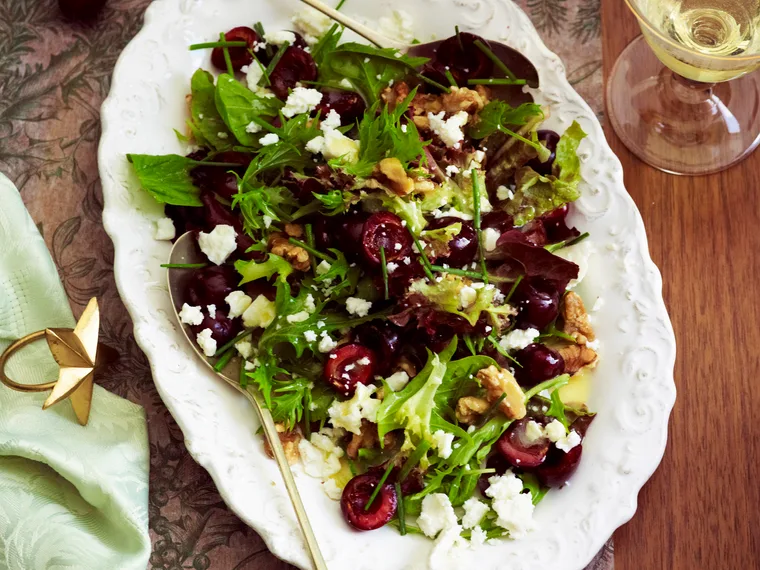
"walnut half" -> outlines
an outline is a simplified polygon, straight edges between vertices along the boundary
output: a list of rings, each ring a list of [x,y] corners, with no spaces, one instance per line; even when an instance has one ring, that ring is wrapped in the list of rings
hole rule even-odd
[[[595,341],[595,335],[590,323],[583,301],[579,295],[570,290],[564,297],[561,308],[561,313],[563,320],[563,326],[562,330],[573,337],[580,344],[585,345],[587,341]]]
[[[559,349],[559,353],[565,361],[565,373],[572,375],[579,371],[582,368],[587,366],[591,368],[595,367],[597,363],[598,357],[597,353],[592,349],[584,345],[572,344]]]
[[[488,401],[492,403],[498,400],[504,393],[505,397],[500,403],[499,408],[507,417],[514,419],[520,419],[526,416],[526,411],[525,400],[524,394],[514,377],[509,371],[492,365],[487,368],[481,369],[476,375],[487,392]]]
[[[485,399],[472,396],[467,396],[459,399],[456,409],[456,417],[459,422],[470,425],[475,424],[482,415],[488,410],[490,406],[489,402]]]
[[[299,246],[290,243],[287,235],[280,232],[273,232],[269,238],[269,248],[270,252],[284,258],[292,265],[294,269],[301,271],[307,271],[310,267],[310,262],[309,253],[304,249]]]
[[[276,428],[288,462],[291,465],[295,464],[300,458],[299,443],[302,438],[299,426],[292,431],[287,431],[283,423],[277,423]],[[270,444],[264,435],[264,447],[267,457],[274,458],[273,452]]]

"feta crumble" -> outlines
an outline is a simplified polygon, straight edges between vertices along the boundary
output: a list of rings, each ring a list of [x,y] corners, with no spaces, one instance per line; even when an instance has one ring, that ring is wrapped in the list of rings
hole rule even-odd
[[[322,353],[327,353],[333,350],[337,346],[337,342],[332,339],[326,332],[322,332],[321,335],[320,341],[318,345],[318,350]]]
[[[328,272],[331,268],[331,264],[326,261],[327,260],[323,260],[317,265],[316,270],[317,275],[322,275]]]
[[[280,140],[278,135],[275,133],[268,133],[259,139],[259,143],[263,146],[268,146],[273,144],[277,144]]]
[[[499,341],[499,346],[505,350],[509,351],[514,350],[520,350],[533,343],[540,333],[537,329],[529,328],[524,330],[516,329],[504,336]]]
[[[299,114],[308,113],[314,110],[318,104],[322,101],[323,95],[319,90],[301,87],[296,87],[287,98],[286,103],[282,110],[283,115],[289,118]]]
[[[208,328],[204,328],[196,337],[197,343],[203,351],[204,355],[208,357],[212,357],[215,355],[217,348],[217,344],[216,340],[212,338],[212,331]]]
[[[250,134],[255,134],[261,131],[262,127],[258,124],[252,121],[245,127],[245,131]]]
[[[588,271],[590,259],[594,252],[593,243],[587,239],[574,245],[557,250],[554,254],[577,265],[579,269],[577,278],[570,281],[567,288],[571,290],[581,283]]]
[[[292,323],[305,322],[310,316],[310,314],[304,310],[288,316],[286,318],[287,322]]]
[[[165,217],[155,221],[154,236],[155,240],[173,240],[176,236],[176,230],[172,219]]]
[[[544,437],[544,432],[542,426],[536,422],[531,419],[527,424],[525,429],[524,438],[526,443],[531,444],[536,442]]]
[[[179,313],[180,321],[185,324],[192,325],[200,325],[203,320],[202,310],[200,306],[191,306],[186,303],[184,303],[180,312]]]
[[[372,305],[372,302],[360,298],[354,297],[350,297],[346,299],[346,308],[349,313],[361,317],[367,316]]]
[[[546,426],[544,430],[547,437],[553,442],[557,442],[565,438],[567,433],[564,425],[560,421],[555,419]]]
[[[399,266],[398,263],[394,262],[388,262],[386,268],[387,266],[387,272],[390,274],[394,272]]]
[[[492,507],[498,517],[495,524],[509,531],[511,538],[522,538],[526,533],[534,528],[534,523],[532,518],[534,508],[530,493],[522,493],[523,487],[522,481],[508,470],[504,475],[489,478],[489,486],[485,494],[492,499]]]
[[[308,330],[304,332],[304,337],[307,342],[314,342],[317,340],[317,336],[316,332],[309,330]]]
[[[344,454],[343,449],[336,445],[331,438],[322,431],[318,433],[312,433],[310,440],[302,439],[299,443],[299,450],[304,471],[309,475],[313,477],[325,479],[337,473],[341,470],[341,464],[340,459]]]
[[[415,38],[413,29],[414,23],[413,19],[410,14],[402,10],[393,10],[389,16],[384,16],[379,19],[379,29],[380,33],[390,38],[397,40],[406,44],[411,44]]]
[[[579,434],[575,431],[571,431],[567,436],[563,438],[556,442],[556,447],[564,452],[568,452],[577,446],[581,443],[581,438]]]
[[[271,32],[267,32],[264,37],[265,40],[268,44],[279,45],[286,43],[293,45],[296,41],[296,37],[294,33],[286,30],[280,30],[282,31]]]
[[[446,459],[451,456],[452,451],[452,445],[454,438],[454,434],[446,432],[442,430],[437,430],[432,435],[433,444],[438,449],[438,454],[442,459]]]
[[[377,417],[377,411],[382,402],[377,399],[372,399],[371,396],[376,393],[377,387],[373,385],[366,385],[359,383],[352,398],[342,402],[335,400],[327,411],[332,425],[336,428],[343,428],[352,433],[360,435],[362,419],[366,419],[372,423],[376,423]]]
[[[210,318],[215,319],[216,317],[216,305],[212,304],[207,306],[207,311]]]
[[[496,248],[497,242],[501,234],[497,229],[491,228],[487,228],[482,231],[485,251],[492,251]]]
[[[248,307],[242,314],[243,323],[246,328],[255,328],[260,327],[265,328],[270,325],[276,316],[275,309],[275,303],[269,300],[263,295],[259,295]]]
[[[448,165],[445,170],[446,174],[448,177],[452,177],[460,172],[460,169],[455,165]]]
[[[407,385],[410,380],[408,375],[405,371],[398,371],[393,374],[384,380],[392,391],[397,392],[403,389]]]
[[[225,297],[225,301],[228,305],[230,309],[228,313],[228,318],[234,318],[242,315],[252,302],[252,298],[243,292],[241,291],[233,291]]]
[[[457,518],[448,496],[442,493],[432,493],[423,498],[420,515],[417,520],[417,525],[427,537],[434,538],[442,531],[446,529],[459,526]]]
[[[232,252],[236,250],[237,246],[235,229],[229,225],[217,225],[210,233],[200,232],[198,236],[198,243],[201,250],[211,262],[217,265],[223,264]]]
[[[253,347],[250,341],[246,340],[243,340],[238,342],[234,345],[239,354],[246,360],[250,358],[253,354]]]
[[[464,509],[464,515],[462,519],[462,526],[466,529],[472,529],[478,526],[485,515],[489,512],[490,508],[487,504],[482,502],[475,497],[471,497],[462,505]]]
[[[427,116],[430,123],[430,128],[448,147],[455,148],[459,148],[461,142],[464,138],[462,127],[468,123],[469,115],[464,111],[460,111],[449,118],[444,120],[445,112],[441,111],[440,113],[436,114],[429,112]]]
[[[330,18],[314,9],[310,7],[306,7],[295,14],[292,18],[292,22],[298,31],[300,31],[304,37],[305,41],[311,45],[317,42],[331,27],[333,22]]]
[[[496,195],[499,200],[511,200],[514,196],[514,192],[505,186],[503,185],[498,186],[496,191]]]
[[[460,304],[462,308],[467,308],[471,306],[476,302],[478,295],[477,290],[467,285],[460,290]]]

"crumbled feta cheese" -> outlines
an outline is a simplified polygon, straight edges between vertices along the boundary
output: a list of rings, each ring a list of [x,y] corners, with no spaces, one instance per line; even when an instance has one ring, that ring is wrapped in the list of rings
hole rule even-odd
[[[496,524],[509,531],[512,538],[520,538],[535,527],[532,518],[534,508],[530,493],[522,493],[523,487],[522,481],[508,470],[504,475],[489,478],[489,487],[486,491],[486,495],[492,498],[492,507],[498,516]]]
[[[338,129],[341,125],[342,121],[340,114],[334,109],[330,109],[330,110],[321,122],[320,127],[322,131]]]
[[[246,328],[253,328],[260,327],[265,328],[270,325],[276,316],[275,309],[275,303],[269,300],[263,295],[259,295],[242,314],[243,323]]]
[[[503,292],[499,290],[496,290],[494,294],[493,301],[495,305],[499,305],[503,303],[504,302],[506,298]]]
[[[316,43],[332,26],[332,20],[327,16],[310,7],[308,7],[296,13],[292,18],[292,21],[297,30],[301,32],[306,42],[310,44]]]
[[[323,483],[323,490],[328,497],[333,500],[338,501],[342,498],[342,490],[337,484],[333,478],[327,478]]]
[[[325,136],[316,136],[307,142],[305,146],[306,150],[313,154],[317,154],[322,153],[325,147]]]
[[[299,450],[304,471],[310,476],[325,479],[337,473],[341,470],[341,464],[340,459],[344,454],[343,449],[336,445],[332,439],[325,434],[324,431],[317,433],[312,433],[310,440],[302,439],[299,443]]]
[[[248,66],[246,72],[246,83],[249,89],[255,93],[260,93],[263,89],[259,84],[264,74],[261,65],[255,62]]]
[[[255,134],[261,131],[262,127],[258,124],[252,121],[245,127],[245,131],[250,134]]]
[[[581,443],[581,438],[577,432],[571,431],[567,436],[563,438],[556,442],[556,447],[564,452],[568,452],[575,447]]]
[[[459,148],[461,142],[464,138],[462,127],[468,123],[469,115],[464,111],[460,111],[449,118],[444,120],[445,112],[441,111],[440,113],[436,114],[429,112],[427,116],[430,123],[430,127],[433,132],[439,136],[446,146],[454,148]]]
[[[290,323],[294,323],[303,322],[307,320],[310,316],[308,312],[304,310],[291,315],[286,316],[286,320]]]
[[[435,218],[446,217],[457,217],[464,220],[472,220],[474,216],[459,211],[454,208],[449,208],[447,211],[443,212],[440,210],[435,210],[432,212]]]
[[[353,85],[352,84],[347,78],[343,78],[339,83],[340,86],[346,89],[353,89]]]
[[[446,167],[445,171],[447,176],[452,177],[461,171],[460,170],[456,165],[450,165]]]
[[[366,366],[370,364],[371,362],[369,358],[365,356],[357,361],[356,363],[357,365]]]
[[[324,260],[323,260],[317,265],[316,270],[317,275],[322,275],[326,273],[330,270],[331,266],[331,264]]]
[[[268,228],[270,227],[273,220],[272,216],[264,215],[262,217],[265,227]]]
[[[210,328],[205,328],[197,335],[196,339],[197,343],[202,349],[204,354],[208,357],[212,357],[215,355],[217,348],[217,344],[216,340],[212,338],[212,332]]]
[[[304,307],[308,313],[313,313],[316,309],[315,303],[313,295],[309,293],[306,298],[304,302]]]
[[[372,305],[372,302],[360,298],[354,297],[350,297],[346,299],[346,308],[349,313],[355,315],[359,317],[363,317],[367,315]]]
[[[393,10],[389,16],[384,16],[379,19],[379,29],[380,33],[387,37],[397,40],[406,44],[411,44],[414,39],[414,24],[413,19],[410,14],[402,10]]]
[[[454,434],[446,432],[442,430],[437,430],[432,435],[433,444],[437,448],[439,456],[443,459],[447,459],[452,454],[452,445],[454,437]]]
[[[296,41],[296,37],[294,33],[286,30],[280,30],[282,31],[271,32],[267,32],[264,37],[265,41],[270,44],[279,45],[286,43],[293,45]]]
[[[176,235],[176,230],[172,219],[165,217],[155,221],[154,238],[157,240],[173,240]]]
[[[316,332],[309,330],[308,330],[304,332],[304,337],[307,342],[314,342],[317,340],[317,336]]]
[[[207,306],[207,311],[210,318],[215,319],[216,317],[216,305],[212,304]]]
[[[526,443],[531,444],[536,442],[544,437],[544,431],[541,425],[531,419],[527,424],[525,430],[524,435],[524,439]]]
[[[234,345],[236,349],[243,358],[246,359],[250,358],[253,354],[253,347],[250,341],[246,340],[243,340],[238,342]]]
[[[478,295],[477,290],[467,285],[460,290],[460,304],[462,308],[467,308],[471,306],[476,302]]]
[[[462,526],[466,529],[472,529],[478,526],[490,508],[487,504],[482,502],[475,497],[471,497],[462,505],[464,509],[464,515],[462,519]]]
[[[396,251],[400,251],[402,248],[403,247],[402,244],[397,242],[397,243],[394,244],[394,250]]]
[[[200,325],[203,320],[202,310],[200,306],[191,306],[186,303],[184,303],[180,312],[179,311],[179,316],[182,323],[190,325]]]
[[[229,135],[227,134],[229,133],[222,132],[218,132],[217,135],[220,139],[227,139]]]
[[[337,428],[343,428],[352,433],[359,435],[361,432],[361,427],[362,419],[366,419],[374,424],[377,419],[377,411],[382,402],[377,399],[370,398],[376,392],[377,387],[373,385],[366,385],[359,383],[352,398],[342,402],[335,400],[327,411],[332,425]]]
[[[387,265],[387,272],[390,274],[394,272],[398,267],[398,263],[394,262],[388,262]]]
[[[554,252],[554,254],[577,265],[579,269],[577,278],[570,281],[567,288],[570,290],[574,289],[584,278],[588,271],[590,259],[594,252],[594,244],[587,239],[571,246],[562,248]]]
[[[495,229],[490,227],[483,230],[482,232],[484,244],[485,251],[493,251],[496,247],[497,242],[502,233]]]
[[[402,124],[401,127],[401,131],[405,133],[409,132],[408,131],[408,125],[406,124]]]
[[[442,493],[434,493],[426,495],[423,499],[420,514],[417,520],[417,525],[427,537],[433,538],[439,533],[447,528],[458,526],[457,518],[448,496]]]
[[[533,328],[529,328],[524,330],[516,329],[504,336],[499,341],[500,347],[507,351],[514,350],[521,350],[534,342],[539,335],[539,331]]]
[[[259,139],[259,143],[263,146],[268,146],[273,144],[277,144],[279,141],[279,136],[275,133],[268,133]]]
[[[499,200],[511,200],[514,196],[513,191],[503,185],[498,186],[496,191],[496,195]]]
[[[247,371],[251,371],[257,368],[258,366],[258,360],[256,359],[255,358],[253,362],[249,361],[245,361],[244,369]]]
[[[318,345],[318,350],[322,353],[327,353],[333,350],[337,346],[337,342],[332,339],[325,331],[321,335],[320,341]]]
[[[560,421],[555,419],[545,427],[545,433],[548,438],[553,442],[557,442],[565,438],[567,433],[564,425]]]
[[[487,538],[487,534],[480,526],[476,526],[476,527],[472,529],[470,542],[472,547],[479,547],[486,543]]]
[[[324,133],[324,145],[321,151],[324,157],[329,160],[337,158],[342,158],[348,162],[356,162],[358,159],[358,155],[360,147],[360,142],[352,139],[337,130],[329,130]]]
[[[230,225],[217,225],[210,233],[200,232],[198,236],[198,243],[201,250],[211,262],[217,265],[223,264],[229,255],[236,250],[237,246],[235,229]]]
[[[410,380],[408,375],[405,371],[398,371],[393,374],[384,380],[392,391],[397,392],[403,389],[407,385]]]
[[[286,103],[282,110],[283,115],[289,118],[295,115],[313,111],[316,107],[322,101],[323,95],[319,90],[301,87],[296,87],[287,98]]]
[[[228,315],[229,318],[234,318],[243,314],[247,308],[251,305],[252,301],[251,297],[241,291],[233,291],[224,299],[230,308]]]

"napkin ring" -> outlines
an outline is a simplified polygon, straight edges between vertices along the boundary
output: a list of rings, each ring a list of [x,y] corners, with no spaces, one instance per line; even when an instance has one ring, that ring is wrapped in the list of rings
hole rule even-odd
[[[34,332],[12,343],[0,356],[0,382],[13,390],[29,393],[53,390],[43,405],[43,410],[69,397],[79,424],[84,425],[88,422],[92,400],[94,374],[98,368],[114,359],[115,350],[98,343],[99,323],[99,310],[96,298],[92,298],[74,329],[58,328],[50,328]],[[21,384],[8,377],[4,369],[11,355],[25,346],[43,338],[46,339],[52,355],[60,367],[57,381],[36,384]]]

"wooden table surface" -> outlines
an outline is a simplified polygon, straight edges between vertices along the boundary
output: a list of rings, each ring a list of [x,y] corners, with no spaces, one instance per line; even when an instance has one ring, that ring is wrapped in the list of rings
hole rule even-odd
[[[615,533],[615,570],[705,569],[736,570],[760,569],[760,486],[755,476],[760,460],[760,326],[760,255],[760,152],[756,152],[743,162],[722,173],[700,177],[681,177],[664,174],[642,163],[622,145],[607,120],[605,127],[609,142],[623,164],[626,186],[641,211],[647,229],[652,257],[663,273],[665,298],[677,336],[678,352],[675,374],[678,396],[670,424],[668,446],[661,466],[639,495],[639,507],[633,520]],[[638,25],[622,0],[602,0],[604,78],[608,77],[617,55],[639,32]]]

